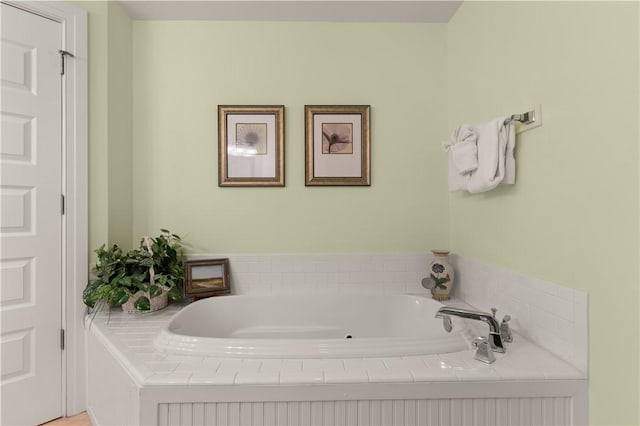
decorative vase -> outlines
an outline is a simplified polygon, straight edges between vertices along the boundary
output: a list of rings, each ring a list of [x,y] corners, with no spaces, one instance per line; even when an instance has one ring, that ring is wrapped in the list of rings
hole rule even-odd
[[[122,310],[129,313],[140,312],[144,313],[157,311],[162,309],[166,307],[168,303],[168,292],[164,288],[161,294],[155,297],[151,298],[149,292],[144,292],[141,290],[130,296],[127,302],[122,305]],[[140,310],[136,309],[135,304],[135,300],[136,302],[140,296],[145,296],[149,299],[150,305],[150,310]]]
[[[434,258],[429,267],[430,278],[435,285],[432,291],[433,298],[439,300],[449,300],[454,280],[454,270],[448,260],[449,251],[439,250],[432,250]]]

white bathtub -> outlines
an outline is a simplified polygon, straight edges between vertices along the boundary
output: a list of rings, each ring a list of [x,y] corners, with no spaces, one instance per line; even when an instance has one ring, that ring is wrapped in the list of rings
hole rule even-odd
[[[368,295],[260,296],[244,295],[212,298],[193,303],[178,312],[159,333],[154,342],[155,347],[165,352],[192,355],[250,358],[354,358],[423,355],[454,352],[469,349],[471,332],[463,322],[454,317],[454,333],[445,333],[440,320],[433,317],[442,304],[426,297],[406,295]]]

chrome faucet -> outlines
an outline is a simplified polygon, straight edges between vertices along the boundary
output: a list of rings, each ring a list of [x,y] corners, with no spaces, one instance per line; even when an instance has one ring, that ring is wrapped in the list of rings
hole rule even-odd
[[[503,353],[506,351],[505,342],[509,342],[512,340],[511,333],[508,326],[509,316],[505,316],[502,326],[495,317],[496,310],[492,309],[492,314],[453,307],[446,306],[439,309],[435,316],[437,318],[441,318],[446,331],[451,332],[451,320],[448,316],[455,316],[468,319],[483,321],[489,325],[489,335],[487,339],[490,347],[492,351]]]

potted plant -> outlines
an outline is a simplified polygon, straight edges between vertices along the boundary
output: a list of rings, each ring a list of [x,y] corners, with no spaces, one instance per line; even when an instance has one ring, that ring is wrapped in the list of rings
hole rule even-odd
[[[142,239],[138,248],[125,252],[116,245],[106,249],[104,244],[95,251],[98,258],[93,270],[96,275],[95,279],[90,280],[83,293],[83,302],[93,308],[98,301],[103,300],[111,307],[122,307],[127,311],[151,311],[163,308],[167,304],[167,299],[176,300],[181,299],[184,276],[184,268],[181,237],[161,228],[161,234],[152,238],[146,236]]]

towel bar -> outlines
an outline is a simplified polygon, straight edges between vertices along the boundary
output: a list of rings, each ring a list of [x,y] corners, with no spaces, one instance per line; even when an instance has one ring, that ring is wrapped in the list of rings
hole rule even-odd
[[[517,114],[511,115],[510,120],[512,121],[516,121],[520,122],[524,124],[530,124],[535,122],[536,120],[536,114],[535,110],[531,110],[533,111],[529,111],[522,114]]]

